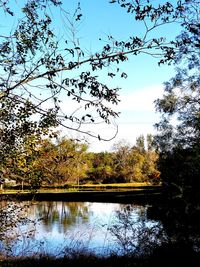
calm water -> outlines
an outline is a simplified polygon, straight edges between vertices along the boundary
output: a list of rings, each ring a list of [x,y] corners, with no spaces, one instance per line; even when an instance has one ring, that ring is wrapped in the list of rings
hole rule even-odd
[[[22,255],[27,255],[39,253],[48,253],[60,256],[66,253],[70,253],[77,250],[91,252],[102,255],[108,254],[112,252],[119,253],[125,253],[129,250],[133,249],[143,242],[141,233],[148,231],[148,238],[152,240],[155,239],[155,228],[161,229],[161,223],[147,219],[147,214],[148,206],[128,205],[105,203],[77,202],[38,202],[34,203],[28,202],[15,203],[7,202],[3,204],[4,209],[9,210],[9,214],[16,213],[16,227],[5,229],[3,233],[6,237],[0,242],[2,251],[4,247],[7,254]],[[154,233],[151,233],[150,229],[154,229]]]

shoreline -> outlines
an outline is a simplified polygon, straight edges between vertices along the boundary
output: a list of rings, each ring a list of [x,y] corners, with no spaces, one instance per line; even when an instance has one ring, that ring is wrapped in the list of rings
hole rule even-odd
[[[0,200],[6,199],[15,199],[21,201],[31,200],[36,201],[58,201],[89,202],[99,202],[122,203],[126,204],[131,203],[138,203],[145,204],[152,203],[156,202],[157,203],[164,200],[164,193],[163,188],[146,189],[132,189],[120,191],[113,190],[95,191],[68,191],[62,192],[54,190],[51,192],[39,191],[33,192],[29,191],[7,192],[5,191],[0,193]]]

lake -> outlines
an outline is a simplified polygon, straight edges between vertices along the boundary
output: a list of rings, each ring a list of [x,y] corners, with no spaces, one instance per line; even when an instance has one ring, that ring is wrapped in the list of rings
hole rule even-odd
[[[137,250],[141,252],[147,248],[146,244],[159,243],[161,239],[162,225],[159,221],[152,220],[147,217],[150,206],[146,205],[122,204],[86,202],[71,202],[51,201],[31,202],[26,201],[22,202],[1,202],[1,212],[6,212],[9,216],[1,218],[9,221],[2,223],[0,232],[1,238],[0,245],[5,254],[9,255],[21,256],[45,254],[51,254],[58,257],[79,251],[80,253],[85,252],[89,253],[91,252],[100,255],[108,255],[112,253],[123,254],[130,253]]]

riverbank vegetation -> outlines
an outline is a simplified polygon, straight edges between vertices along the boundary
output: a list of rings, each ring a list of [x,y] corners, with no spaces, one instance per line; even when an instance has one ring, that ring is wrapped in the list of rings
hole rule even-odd
[[[2,186],[7,178],[24,190],[26,186],[36,189],[42,186],[62,186],[72,182],[79,186],[85,183],[100,184],[142,182],[153,184],[161,181],[167,190],[166,203],[151,210],[151,216],[161,222],[168,241],[166,245],[161,246],[161,250],[169,252],[171,256],[164,254],[161,265],[159,259],[153,257],[155,266],[174,266],[183,265],[179,257],[170,262],[174,255],[179,255],[188,262],[188,266],[195,266],[200,251],[200,203],[200,114],[200,81],[199,77],[200,55],[199,51],[200,43],[199,0],[169,1],[161,4],[153,3],[156,1],[124,0],[111,0],[108,4],[117,5],[137,22],[142,23],[144,32],[119,40],[109,34],[99,51],[89,53],[75,36],[75,25],[83,17],[80,2],[71,18],[63,8],[62,1],[52,0],[43,0],[17,1],[16,10],[9,0],[0,2],[0,13],[2,20],[0,39],[0,181]],[[161,121],[156,125],[158,133],[153,139],[148,135],[146,147],[144,144],[144,136],[139,136],[134,146],[129,146],[124,142],[117,144],[112,152],[93,153],[88,151],[87,145],[67,138],[61,138],[57,132],[58,127],[95,137],[98,140],[108,140],[98,132],[92,131],[87,127],[92,124],[94,126],[102,122],[109,124],[120,114],[114,109],[119,102],[119,88],[111,88],[99,79],[98,73],[102,71],[110,78],[117,76],[127,79],[127,75],[119,67],[132,56],[137,56],[141,54],[158,58],[158,64],[172,64],[176,67],[174,77],[165,84],[164,95],[155,102],[157,111],[161,113]],[[176,23],[180,30],[179,34],[171,40],[157,34],[167,31],[159,31],[162,27]],[[12,228],[12,223],[18,225],[12,218],[10,209],[0,208],[1,225]],[[63,32],[57,32],[53,14],[61,14],[64,25],[70,32],[72,40]],[[125,259],[124,266],[134,266],[134,254],[130,258],[124,257],[112,257],[113,263],[117,258],[117,264]],[[61,101],[67,98],[75,109],[66,112]],[[27,259],[32,264],[39,264],[46,259]],[[149,264],[151,257],[142,259],[141,265]],[[5,266],[11,266],[18,262],[5,260]],[[94,261],[110,266],[108,262],[94,258]],[[18,214],[14,213],[14,218],[18,220]],[[113,138],[119,129],[116,128]],[[21,264],[27,261],[23,258]],[[156,248],[152,255],[156,255]]]
[[[171,267],[187,266],[198,267],[200,258],[198,254],[194,253],[191,256],[188,252],[178,248],[168,248],[166,247],[155,250],[151,256],[146,256],[139,258],[133,255],[131,256],[121,256],[113,255],[109,257],[99,257],[95,255],[85,253],[81,254],[75,254],[70,257],[66,257],[58,259],[51,256],[42,256],[42,255],[38,258],[31,257],[10,259],[6,259],[3,261],[1,261],[1,267],[43,267],[55,267],[53,266],[62,267],[68,266],[71,267],[82,267],[83,265],[89,267],[119,267],[123,266],[130,267],[157,267],[161,266],[166,267],[172,266]],[[169,257],[169,255],[173,255],[173,257]]]

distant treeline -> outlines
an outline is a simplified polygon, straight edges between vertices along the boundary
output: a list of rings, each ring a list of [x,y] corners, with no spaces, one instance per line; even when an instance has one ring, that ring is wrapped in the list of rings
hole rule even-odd
[[[158,183],[160,174],[156,165],[158,157],[153,146],[153,137],[148,135],[145,142],[144,136],[139,136],[134,146],[129,145],[124,141],[118,142],[113,148],[113,152],[104,152],[96,153],[88,151],[88,145],[66,138],[50,138],[44,139],[33,136],[29,136],[25,141],[22,147],[18,147],[13,157],[7,159],[1,174],[4,179],[7,178],[15,180],[18,185],[26,185],[34,187],[47,186],[62,186],[68,184],[101,183],[143,182]]]

